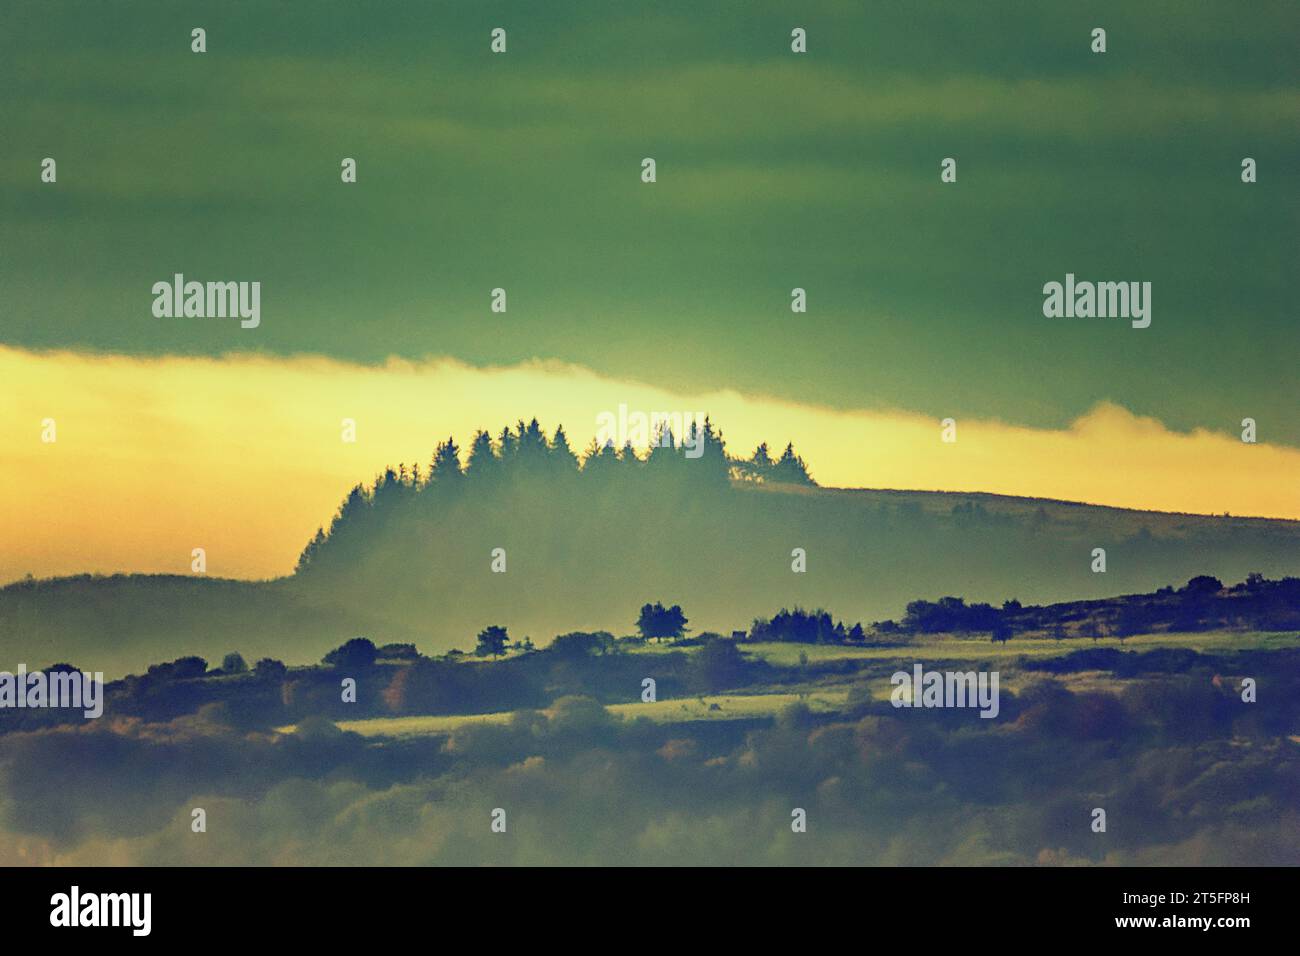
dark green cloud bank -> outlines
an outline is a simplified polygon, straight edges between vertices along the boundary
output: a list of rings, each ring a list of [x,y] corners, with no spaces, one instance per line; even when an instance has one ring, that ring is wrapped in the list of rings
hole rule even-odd
[[[0,343],[150,353],[319,352],[357,361],[444,353],[482,364],[549,356],[678,388],[728,387],[839,406],[898,406],[937,415],[994,416],[1033,425],[1060,425],[1105,397],[1179,427],[1233,431],[1246,415],[1260,421],[1260,440],[1300,444],[1294,365],[1299,337],[1290,286],[1296,249],[1299,98],[1294,65],[1300,22],[1293,4],[767,3],[355,3],[7,3],[1,48]],[[263,282],[262,326],[154,319],[149,288],[172,275]],[[1085,279],[1152,282],[1152,327],[1134,331],[1122,320],[1044,319],[1041,286],[1072,272]],[[489,289],[508,289],[509,313],[489,313]],[[489,30],[508,29],[508,54],[489,53]],[[1242,184],[1239,165],[1247,155],[1259,163],[1259,182]],[[40,184],[39,161],[57,158],[58,184]],[[808,289],[809,313],[791,314],[790,289]],[[340,183],[341,158],[358,159],[358,184]],[[807,29],[809,53],[790,53],[790,30]],[[190,29],[207,29],[208,53],[190,53]],[[958,159],[958,182],[939,182],[942,158]],[[640,183],[640,160],[657,159],[658,182]],[[1107,28],[1108,52],[1092,54],[1089,32]]]

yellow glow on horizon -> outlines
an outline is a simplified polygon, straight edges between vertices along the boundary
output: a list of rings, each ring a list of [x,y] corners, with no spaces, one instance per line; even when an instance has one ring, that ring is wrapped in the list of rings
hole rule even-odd
[[[504,424],[536,416],[549,432],[562,423],[576,452],[592,440],[602,411],[707,412],[723,430],[731,453],[747,455],[762,440],[776,453],[790,440],[823,486],[995,492],[1152,510],[1300,518],[1300,449],[1249,443],[1203,431],[1183,435],[1112,404],[1101,404],[1062,431],[959,419],[956,443],[941,443],[938,421],[903,411],[840,411],[723,391],[680,396],[650,385],[608,379],[584,368],[538,361],[505,368],[479,368],[444,359],[362,366],[316,357],[143,358],[0,349],[0,378],[6,394],[0,434],[0,580],[84,572],[189,572],[192,548],[204,547],[211,576],[266,577],[289,573],[307,539],[330,519],[348,488],[401,461],[428,466],[435,443],[452,435],[464,451],[477,427],[499,432]],[[341,441],[343,418],[357,420],[356,444]],[[42,420],[55,419],[57,442],[41,442]]]

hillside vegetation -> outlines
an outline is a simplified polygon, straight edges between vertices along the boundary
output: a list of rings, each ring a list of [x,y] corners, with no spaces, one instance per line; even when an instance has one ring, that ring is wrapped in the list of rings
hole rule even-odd
[[[114,576],[19,582],[0,590],[0,641],[12,658],[40,667],[65,658],[117,675],[184,652],[216,658],[233,644],[252,655],[311,661],[352,635],[367,634],[379,642],[411,642],[432,654],[463,646],[486,624],[499,623],[540,643],[565,629],[624,631],[641,600],[661,594],[691,609],[692,628],[726,633],[745,626],[754,607],[829,607],[850,622],[898,619],[913,599],[960,595],[970,602],[1037,604],[1147,592],[1204,574],[1237,581],[1254,571],[1273,577],[1300,573],[1300,522],[1166,514],[982,494],[819,489],[792,448],[774,459],[762,448],[743,460],[728,455],[722,435],[712,428],[685,437],[703,452],[693,459],[671,443],[641,457],[630,449],[590,448],[580,463],[559,429],[548,439],[537,423],[521,424],[494,439],[480,432],[464,456],[451,440],[440,443],[428,468],[399,465],[350,492],[334,517],[305,548],[296,575],[272,582],[239,582],[168,576]],[[806,554],[806,572],[793,572],[795,548]],[[1106,550],[1106,572],[1094,572],[1096,548]]]

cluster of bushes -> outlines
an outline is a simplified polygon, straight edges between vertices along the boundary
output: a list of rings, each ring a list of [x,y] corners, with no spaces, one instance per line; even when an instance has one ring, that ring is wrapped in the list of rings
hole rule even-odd
[[[991,633],[998,641],[1026,631],[1046,631],[1058,638],[1073,636],[1096,638],[1111,635],[1119,638],[1158,631],[1189,632],[1225,627],[1248,627],[1281,631],[1300,627],[1300,579],[1287,577],[1273,582],[1254,572],[1244,581],[1227,589],[1219,579],[1207,575],[1195,576],[1182,588],[1165,587],[1151,594],[1025,607],[1015,600],[1006,601],[1000,609],[986,603],[967,604],[961,597],[944,597],[936,601],[917,600],[908,603],[903,621],[878,621],[872,628],[881,633],[933,634],[938,633]]]
[[[937,633],[990,632],[1003,623],[1003,613],[986,603],[965,604],[964,599],[956,597],[943,597],[937,602],[919,600],[908,603],[901,628],[911,633],[928,634]]]

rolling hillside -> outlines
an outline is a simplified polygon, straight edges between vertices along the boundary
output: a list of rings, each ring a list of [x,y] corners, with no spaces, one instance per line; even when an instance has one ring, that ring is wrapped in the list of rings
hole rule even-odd
[[[662,483],[598,488],[561,480],[410,496],[382,513],[375,507],[336,530],[313,561],[293,577],[263,582],[165,576],[78,577],[13,583],[0,590],[0,641],[9,667],[67,662],[115,676],[189,653],[216,660],[229,651],[306,663],[358,633],[379,642],[410,641],[428,654],[472,646],[476,631],[496,622],[543,645],[557,632],[584,629],[628,633],[640,604],[654,599],[682,604],[693,631],[738,629],[782,606],[825,607],[849,622],[899,617],[910,599],[958,595],[970,601],[1044,603],[1147,592],[1206,573],[1235,582],[1256,570],[1270,577],[1300,574],[1300,522],[1167,514],[989,495],[735,484],[705,489]],[[807,572],[790,570],[795,547],[806,550]],[[1092,550],[1106,549],[1107,571],[1092,572]],[[493,548],[506,551],[506,573],[491,571]]]

